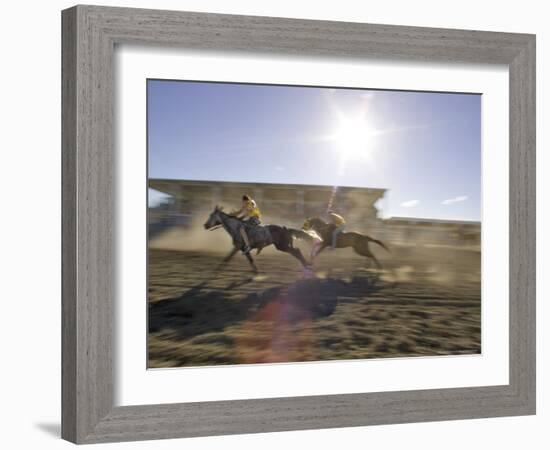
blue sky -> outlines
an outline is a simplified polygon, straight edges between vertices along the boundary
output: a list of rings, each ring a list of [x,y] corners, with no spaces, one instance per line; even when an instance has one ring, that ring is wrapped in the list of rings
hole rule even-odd
[[[387,188],[388,192],[378,206],[384,216],[402,216],[468,220],[481,220],[481,96],[476,94],[438,93],[215,83],[157,80],[148,80],[148,120],[149,178],[309,184]],[[153,202],[160,197],[151,191],[150,197]]]

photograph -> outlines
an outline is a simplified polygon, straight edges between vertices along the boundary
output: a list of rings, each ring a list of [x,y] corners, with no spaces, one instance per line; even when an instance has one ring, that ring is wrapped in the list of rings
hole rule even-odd
[[[372,89],[350,86],[303,86],[186,80],[146,79],[147,100],[147,369],[270,363],[295,363],[417,357],[451,357],[481,354],[482,94],[473,92],[432,92]]]

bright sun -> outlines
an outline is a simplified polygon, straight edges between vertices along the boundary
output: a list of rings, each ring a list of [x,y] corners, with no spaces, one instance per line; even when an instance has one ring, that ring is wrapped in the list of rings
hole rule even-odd
[[[346,159],[350,157],[368,157],[368,152],[372,150],[375,136],[375,132],[370,128],[362,116],[357,118],[340,118],[340,124],[333,138],[337,146],[338,150]]]
[[[344,166],[349,159],[360,159],[364,161],[368,161],[374,148],[376,136],[376,131],[371,128],[363,115],[355,117],[340,117],[338,128],[332,138],[337,150],[341,157],[341,162]]]

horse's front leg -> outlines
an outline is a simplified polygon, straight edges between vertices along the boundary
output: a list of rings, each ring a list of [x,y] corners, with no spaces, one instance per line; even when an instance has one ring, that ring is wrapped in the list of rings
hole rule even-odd
[[[250,253],[247,253],[245,254],[254,272],[254,273],[258,273],[258,269]]]
[[[237,247],[233,247],[233,248],[229,253],[222,261],[218,266],[215,270],[219,270],[227,264],[234,256],[237,253],[238,249]]]
[[[315,254],[315,258],[317,256],[328,246],[326,242],[322,241],[324,242],[320,242],[318,248],[317,246],[317,250]]]
[[[311,250],[310,255],[311,264],[313,264],[314,259],[318,254],[320,252],[320,248],[322,244],[322,241],[318,240],[316,240],[312,246]]]

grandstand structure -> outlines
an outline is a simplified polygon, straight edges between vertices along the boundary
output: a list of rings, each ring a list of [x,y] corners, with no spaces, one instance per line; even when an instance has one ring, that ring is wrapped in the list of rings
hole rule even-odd
[[[246,194],[255,199],[263,213],[262,222],[267,223],[274,223],[296,228],[300,228],[307,217],[318,216],[325,219],[329,208],[346,217],[348,229],[371,234],[389,241],[403,243],[412,242],[424,244],[445,245],[466,245],[481,246],[481,222],[459,221],[403,217],[381,218],[376,203],[386,195],[387,189],[331,186],[290,184],[158,179],[149,179],[148,187],[168,196],[167,200],[148,209],[148,221],[149,237],[153,236],[168,228],[179,226],[184,228],[205,220],[216,205],[223,206],[227,212],[240,207],[242,195]]]

